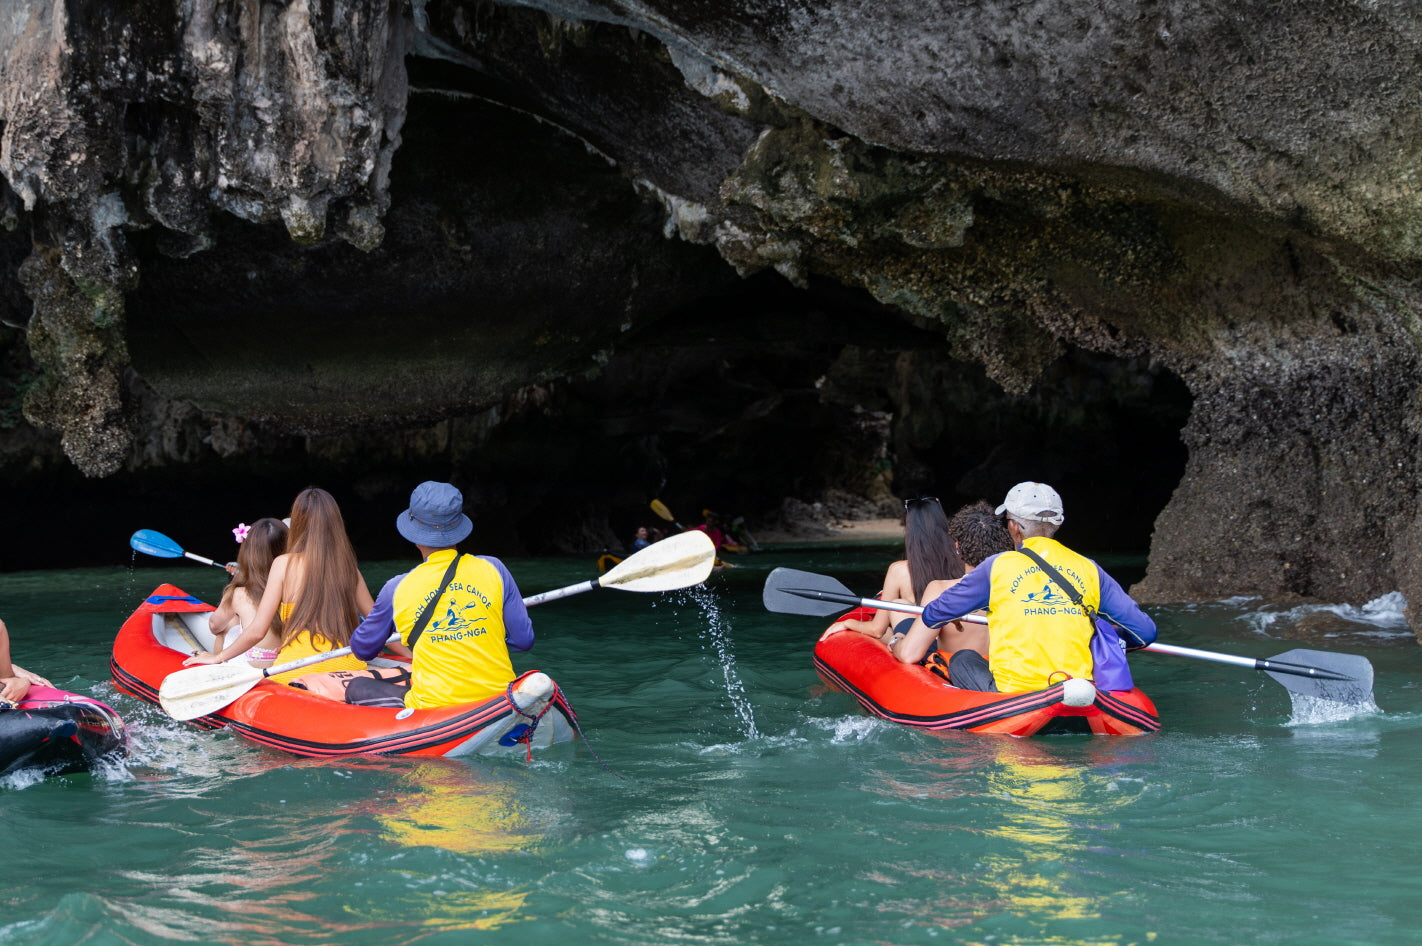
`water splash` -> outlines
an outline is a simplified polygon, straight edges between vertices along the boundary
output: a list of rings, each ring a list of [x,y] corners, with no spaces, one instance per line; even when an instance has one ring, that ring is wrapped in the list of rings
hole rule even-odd
[[[881,734],[889,724],[875,718],[867,717],[848,717],[831,721],[833,731],[831,744],[852,744],[872,740]]]
[[[38,768],[31,768],[15,771],[0,778],[0,790],[22,790],[43,782],[47,776],[43,770]]]
[[[125,591],[125,600],[137,600],[139,595],[137,575],[138,567],[138,553],[136,549],[131,549],[131,555],[126,572]]]
[[[728,697],[735,713],[742,723],[742,733],[746,739],[755,739],[760,737],[744,684],[738,673],[729,635],[729,624],[719,605],[716,595],[704,586],[698,586],[686,592],[686,597],[704,613],[706,619],[701,635],[714,652],[722,670]]]
[[[1364,716],[1379,715],[1383,712],[1371,698],[1358,703],[1346,703],[1289,691],[1292,704],[1292,713],[1287,725],[1292,726],[1314,725],[1340,722]]]

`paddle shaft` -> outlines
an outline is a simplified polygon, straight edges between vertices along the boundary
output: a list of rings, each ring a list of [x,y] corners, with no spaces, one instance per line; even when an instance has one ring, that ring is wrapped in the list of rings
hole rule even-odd
[[[196,554],[185,550],[183,553],[185,557],[203,564],[212,565],[225,570],[225,564]]]
[[[1153,643],[1140,649],[1150,652],[1210,661],[1258,670],[1326,680],[1353,681],[1353,677],[1316,667],[1268,659],[1252,658],[1165,644]],[[802,597],[839,602],[855,606],[919,614],[923,612],[923,607],[900,602],[891,602],[858,597],[851,594],[841,595],[819,590],[783,588],[779,590]],[[988,619],[970,613],[957,619],[965,622],[987,624]]]
[[[352,653],[352,648],[347,646],[265,668],[262,673],[263,678],[284,673]],[[532,606],[548,601],[592,590],[601,587],[598,580],[591,580],[562,588],[523,598],[524,606]],[[386,640],[386,644],[399,642],[401,636],[397,633],[392,635]]]
[[[598,579],[594,579],[573,585],[525,597],[522,602],[529,607],[593,590],[602,587]]]
[[[1353,677],[1320,668],[1269,659],[1259,659],[1200,650],[1181,646],[1154,643],[1142,648],[1146,651],[1209,661],[1252,669],[1336,681],[1353,681]]]
[[[635,568],[638,557],[654,550],[660,551],[657,543],[641,550],[632,556],[617,563],[615,567],[599,578],[576,583],[572,585],[525,597],[522,602],[529,607],[606,587],[617,587],[622,584],[629,584],[636,579],[672,569],[683,571],[693,567],[695,560],[704,556],[704,550],[671,562],[656,562],[644,567],[645,576]],[[711,550],[714,558],[714,548],[708,539],[706,544]]]
[[[914,614],[922,614],[924,607],[901,602],[858,597],[852,594],[840,594],[814,589],[780,588],[779,591],[801,597],[836,602],[846,605]],[[977,615],[970,614],[959,619],[972,623],[987,624],[987,619]]]
[[[319,653],[262,669],[261,677],[268,677],[298,669],[339,657],[351,654],[353,649],[349,646]],[[399,642],[401,636],[397,633],[391,635],[384,644],[389,644]]]
[[[166,626],[181,636],[195,654],[202,650],[202,646],[184,622],[175,614],[170,613],[164,616]]]

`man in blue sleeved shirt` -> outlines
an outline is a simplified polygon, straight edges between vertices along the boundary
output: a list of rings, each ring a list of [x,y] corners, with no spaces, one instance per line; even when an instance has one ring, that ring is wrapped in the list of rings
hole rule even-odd
[[[418,709],[483,700],[502,692],[515,677],[508,649],[527,651],[534,643],[534,629],[517,586],[506,566],[497,558],[460,554],[455,546],[470,534],[472,523],[462,511],[462,494],[450,484],[430,481],[419,485],[411,495],[410,507],[397,518],[397,530],[418,549],[424,561],[413,570],[388,580],[377,597],[374,606],[353,634],[351,645],[354,654],[366,660],[378,654],[394,631],[413,652],[409,687],[384,680],[355,679],[346,687],[347,701],[378,705],[387,702]]]
[[[920,662],[942,624],[985,607],[989,610],[989,659],[971,650],[955,651],[950,663],[950,681],[956,686],[979,690],[1018,692],[1044,689],[1066,677],[1095,679],[1090,643],[1095,629],[1081,606],[1104,615],[1123,634],[1131,650],[1155,641],[1156,625],[1109,575],[1092,561],[1068,549],[1052,538],[1064,519],[1060,497],[1049,485],[1023,482],[1014,487],[996,513],[1005,516],[1016,550],[992,556],[928,605],[907,635],[894,646],[894,654],[903,662]],[[1035,553],[1073,586],[1065,588],[1022,549]]]

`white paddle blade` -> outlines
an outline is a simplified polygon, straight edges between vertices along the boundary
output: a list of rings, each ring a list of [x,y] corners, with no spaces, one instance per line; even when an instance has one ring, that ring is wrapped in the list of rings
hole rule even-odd
[[[710,575],[715,562],[715,545],[706,533],[699,531],[690,531],[675,535],[655,543],[625,559],[598,579],[600,587],[639,592],[656,592],[680,589],[701,583]]]
[[[233,702],[263,679],[263,671],[243,661],[232,663],[197,666],[173,672],[163,680],[159,691],[160,704],[165,712],[173,718],[181,721],[192,720],[219,710]]]

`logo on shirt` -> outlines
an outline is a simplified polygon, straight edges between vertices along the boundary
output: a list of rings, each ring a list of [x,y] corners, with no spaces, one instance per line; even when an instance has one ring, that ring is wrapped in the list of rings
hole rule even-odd
[[[1022,606],[1024,615],[1035,616],[1045,616],[1067,614],[1078,615],[1084,612],[1070,600],[1056,581],[1051,579],[1034,563],[1016,576],[1010,585],[1010,592]],[[1068,566],[1062,566],[1060,570],[1082,591],[1084,583],[1076,572]]]
[[[1068,600],[1066,596],[1057,592],[1053,583],[1049,582],[1041,591],[1028,593],[1021,599],[1024,604],[1054,605],[1062,603]]]
[[[471,615],[466,612],[479,607],[479,602],[472,602],[457,611],[452,604],[447,607],[445,617],[441,620],[437,619],[430,624],[431,640],[444,642],[455,641],[471,637],[480,636],[487,632],[485,628],[475,628],[474,625],[487,621],[488,615]]]

